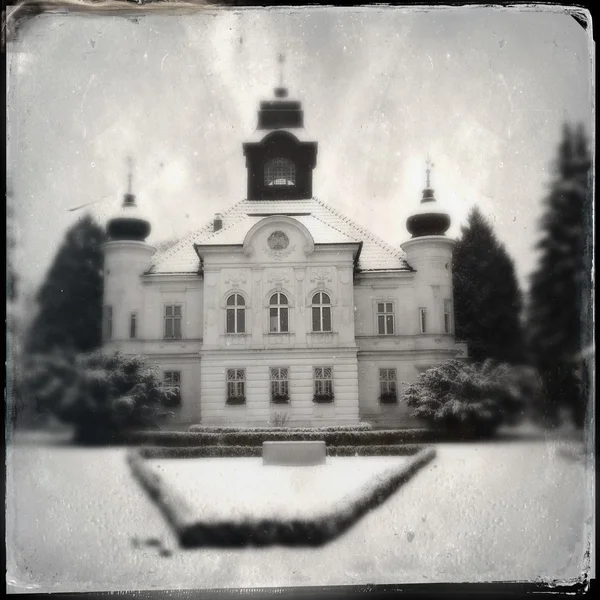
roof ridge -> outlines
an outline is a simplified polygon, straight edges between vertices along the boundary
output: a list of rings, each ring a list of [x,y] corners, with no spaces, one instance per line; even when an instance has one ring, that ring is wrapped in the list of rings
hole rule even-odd
[[[204,225],[188,234],[178,242],[161,253],[153,262],[154,265],[158,264],[158,260],[162,261],[171,257],[182,248],[194,240],[199,235],[208,231],[212,224],[210,220]],[[220,214],[223,216],[229,216],[244,200],[240,200]],[[233,223],[225,228],[226,229],[232,225]]]
[[[351,225],[371,241],[378,244],[378,245],[386,250],[393,252],[398,258],[404,258],[405,254],[402,250],[399,250],[367,229],[357,223],[347,216],[343,214],[337,209],[330,206],[321,200],[315,197],[314,200],[319,204],[337,216],[341,217],[345,222]]]

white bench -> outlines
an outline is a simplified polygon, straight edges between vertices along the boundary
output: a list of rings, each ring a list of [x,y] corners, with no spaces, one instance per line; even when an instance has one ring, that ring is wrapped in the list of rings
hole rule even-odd
[[[263,443],[262,447],[263,465],[307,466],[325,464],[326,460],[326,446],[325,441],[268,441]]]

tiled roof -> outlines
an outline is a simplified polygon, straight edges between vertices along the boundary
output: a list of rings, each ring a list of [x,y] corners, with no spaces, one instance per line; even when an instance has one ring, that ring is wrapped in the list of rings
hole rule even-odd
[[[271,215],[282,214],[296,219],[308,228],[316,244],[333,243],[363,242],[358,266],[362,270],[411,270],[404,259],[404,252],[382,240],[333,208],[315,198],[303,200],[240,201],[222,213],[223,227],[215,233],[212,220],[204,227],[192,233],[166,250],[155,255],[150,273],[183,273],[198,272],[199,260],[193,245],[215,245],[242,244],[246,233],[256,222]]]

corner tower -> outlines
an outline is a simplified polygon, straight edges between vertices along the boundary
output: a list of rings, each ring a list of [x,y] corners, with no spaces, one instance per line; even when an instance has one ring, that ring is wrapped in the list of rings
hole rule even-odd
[[[243,144],[243,151],[246,158],[247,176],[247,200],[292,199],[307,199],[312,197],[312,172],[316,164],[317,142],[309,141],[304,126],[304,112],[300,101],[288,100],[288,90],[283,85],[283,76],[281,73],[279,85],[274,91],[274,99],[260,102],[257,127],[251,140]],[[278,60],[282,66],[284,58],[281,54]]]
[[[407,219],[406,228],[412,235],[411,239],[401,245],[406,254],[407,263],[415,270],[415,309],[416,315],[414,335],[454,336],[454,322],[452,272],[452,251],[455,241],[445,235],[451,223],[449,215],[439,206],[430,183],[431,163],[428,159],[427,166],[427,181],[419,208]],[[423,349],[430,344],[424,342]]]
[[[143,292],[140,276],[150,268],[152,256],[156,250],[145,241],[151,230],[150,223],[143,217],[136,204],[136,198],[132,191],[132,162],[129,158],[128,189],[124,196],[120,212],[107,222],[109,241],[102,245],[104,256],[104,291],[103,296],[104,314],[103,331],[104,343],[112,347],[113,343],[142,337],[140,330],[143,305]]]

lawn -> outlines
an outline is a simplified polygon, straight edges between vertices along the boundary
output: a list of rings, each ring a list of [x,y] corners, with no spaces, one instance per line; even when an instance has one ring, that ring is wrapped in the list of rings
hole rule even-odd
[[[7,449],[7,583],[12,590],[23,592],[201,588],[480,581],[502,581],[575,578],[581,575],[586,544],[585,519],[591,515],[590,468],[562,449],[576,450],[577,441],[540,441],[473,444],[439,444],[437,457],[386,501],[339,538],[320,548],[179,549],[162,515],[131,476],[123,448],[77,449],[64,445],[16,443]],[[182,459],[180,466],[170,467],[169,477],[181,469],[181,479],[194,464],[212,474],[213,490],[209,481],[207,498],[222,499],[222,506],[210,509],[217,511],[245,500],[235,490],[247,489],[249,502],[256,510],[261,495],[243,475],[243,464],[256,466],[257,459]],[[336,458],[322,469],[339,464],[340,470],[355,469],[359,482],[370,459],[373,474],[389,459],[363,458]],[[135,540],[154,537],[173,553],[162,557],[157,546],[136,546]],[[326,476],[313,491],[315,499],[329,491]],[[288,472],[288,484],[296,483],[305,495],[302,475],[295,476]],[[225,494],[227,476],[237,473],[238,482]],[[186,494],[203,494],[189,485]]]
[[[162,476],[163,481],[179,492],[187,505],[194,508],[198,518],[204,521],[229,521],[240,522],[245,520],[309,518],[330,513],[347,498],[355,498],[366,485],[382,479],[382,475],[391,468],[408,462],[408,457],[365,457],[349,458],[327,457],[327,464],[307,467],[264,466],[261,458],[235,458],[165,459],[149,461],[153,469]]]

